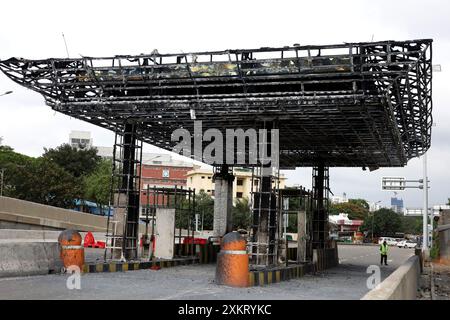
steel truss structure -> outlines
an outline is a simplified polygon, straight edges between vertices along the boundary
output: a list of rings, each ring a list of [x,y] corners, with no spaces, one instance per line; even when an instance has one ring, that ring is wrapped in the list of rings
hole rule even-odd
[[[185,128],[193,132],[193,119],[202,120],[204,130],[215,128],[223,131],[227,128],[259,128],[264,121],[277,121],[280,132],[280,163],[282,167],[311,166],[321,163],[326,167],[345,166],[359,166],[371,168],[405,165],[409,159],[422,155],[430,146],[432,119],[432,40],[415,40],[411,41],[389,41],[316,46],[301,46],[171,54],[130,55],[99,58],[55,59],[31,60],[12,58],[0,62],[0,68],[12,80],[42,94],[47,104],[59,112],[113,130],[123,127],[127,119],[139,123],[137,135],[146,142],[170,150],[176,144],[170,140],[174,129]]]

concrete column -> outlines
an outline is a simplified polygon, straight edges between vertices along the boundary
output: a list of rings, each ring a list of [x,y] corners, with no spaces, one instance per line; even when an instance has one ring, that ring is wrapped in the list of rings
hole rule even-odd
[[[300,262],[305,262],[306,260],[306,250],[307,240],[306,219],[306,211],[299,211],[297,217],[298,215],[298,226],[297,247],[297,261]]]
[[[111,224],[109,228],[113,229],[108,232],[113,233],[116,236],[121,236],[123,237],[125,218],[126,209],[128,200],[125,193],[114,193],[114,202],[115,206],[114,213],[114,221],[116,221],[116,225]],[[112,241],[111,245],[115,247],[123,247],[123,238],[112,238],[111,241]],[[113,249],[113,256],[112,254],[113,259],[120,259],[124,258],[121,249]],[[113,228],[117,228],[114,230]]]
[[[175,216],[175,209],[169,209],[158,208],[156,211],[156,230],[155,257],[159,258],[168,259],[172,259],[174,256]]]
[[[220,172],[216,173],[214,177],[215,185],[214,198],[215,196],[214,205],[214,217],[213,224],[214,236],[222,237],[227,233],[231,232],[233,228],[232,221],[233,192],[233,184],[234,176],[228,172],[228,166],[224,165],[221,168]]]

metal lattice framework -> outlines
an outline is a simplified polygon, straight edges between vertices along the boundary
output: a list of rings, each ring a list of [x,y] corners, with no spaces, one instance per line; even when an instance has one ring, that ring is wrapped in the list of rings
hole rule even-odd
[[[93,58],[31,60],[12,58],[0,62],[0,68],[12,80],[42,94],[47,104],[61,113],[113,130],[122,129],[126,119],[140,123],[138,134],[144,141],[168,150],[172,150],[171,134],[175,129],[185,128],[193,132],[192,109],[197,120],[203,120],[203,129],[258,128],[265,121],[276,121],[280,130],[280,162],[282,167],[311,166],[319,162],[327,166],[363,166],[371,168],[405,165],[409,159],[423,154],[430,146],[432,118],[431,82],[432,76],[432,40],[415,40],[411,41],[390,41],[317,46],[302,46],[173,54],[160,54],[156,52],[146,55]]]

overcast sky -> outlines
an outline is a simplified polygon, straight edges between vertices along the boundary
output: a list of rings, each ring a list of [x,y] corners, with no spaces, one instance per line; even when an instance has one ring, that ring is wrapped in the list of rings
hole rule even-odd
[[[391,0],[365,1],[261,1],[195,1],[132,1],[41,1],[2,0],[0,24],[0,60],[12,57],[36,58],[67,57],[62,36],[64,31],[71,57],[150,53],[155,47],[161,53],[165,53],[291,45],[327,44],[376,40],[404,40],[433,38],[433,64],[441,64],[443,72],[434,74],[433,93],[435,126],[432,135],[432,147],[428,152],[430,188],[430,204],[443,204],[450,195],[450,124],[449,94],[450,55],[450,5],[448,1],[395,1]],[[4,144],[12,146],[16,151],[32,156],[41,156],[44,147],[55,147],[67,141],[70,130],[91,130],[96,145],[111,146],[114,136],[108,131],[55,112],[45,105],[41,95],[16,84],[0,73],[0,94],[11,89],[14,93],[0,98],[0,133]],[[388,168],[369,173],[360,169],[334,168],[330,170],[330,187],[334,194],[341,195],[345,191],[350,198],[363,198],[388,205],[392,192],[381,191],[381,176],[404,176],[410,179],[422,178],[422,163],[421,159],[412,159],[405,168]],[[311,185],[311,168],[304,168],[286,172],[289,184]],[[407,207],[422,207],[422,192],[413,189],[400,193]],[[147,146],[145,151],[157,151],[155,147]]]

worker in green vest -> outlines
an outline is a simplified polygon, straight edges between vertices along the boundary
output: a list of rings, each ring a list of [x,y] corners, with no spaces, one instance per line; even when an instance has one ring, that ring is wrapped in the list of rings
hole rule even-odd
[[[384,263],[387,267],[387,260],[388,246],[386,241],[384,241],[380,246],[381,261],[380,264],[383,265],[383,260],[384,262]]]

